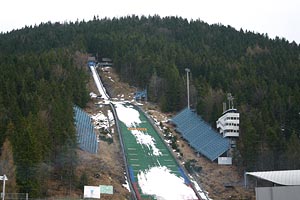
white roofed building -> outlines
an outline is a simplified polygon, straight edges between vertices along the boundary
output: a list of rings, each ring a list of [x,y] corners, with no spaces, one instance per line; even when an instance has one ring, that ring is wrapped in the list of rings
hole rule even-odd
[[[229,93],[227,97],[229,102],[229,109],[226,109],[226,103],[223,104],[223,111],[222,115],[216,122],[216,126],[219,133],[225,138],[226,138],[230,139],[231,143],[231,147],[236,147],[236,140],[239,136],[240,114],[233,106],[233,98],[230,93]]]
[[[300,186],[300,170],[284,170],[282,171],[269,171],[251,172],[246,172],[245,176],[249,175],[257,178],[260,179],[268,181],[278,185],[287,186]]]
[[[299,200],[300,188],[300,170],[284,170],[282,171],[272,171],[250,172],[246,172],[244,177],[245,179],[245,187],[249,188],[248,187],[248,177],[252,177],[256,178],[255,185],[256,200],[281,200],[285,199],[290,200]]]
[[[239,119],[240,115],[237,110],[238,109],[230,109],[226,111],[225,111],[220,118],[216,121],[218,131],[224,136],[222,137],[239,137]]]

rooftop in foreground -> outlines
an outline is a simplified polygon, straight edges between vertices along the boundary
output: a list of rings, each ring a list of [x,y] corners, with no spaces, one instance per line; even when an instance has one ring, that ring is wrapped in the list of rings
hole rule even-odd
[[[250,175],[255,177],[261,179],[272,182],[273,183],[280,184],[278,185],[293,186],[300,185],[300,170],[284,170],[282,171],[270,171],[252,172],[247,172],[246,175]]]

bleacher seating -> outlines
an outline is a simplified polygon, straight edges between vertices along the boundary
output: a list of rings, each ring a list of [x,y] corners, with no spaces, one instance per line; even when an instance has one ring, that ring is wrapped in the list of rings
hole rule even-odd
[[[92,153],[97,153],[98,148],[98,144],[96,135],[94,131],[94,128],[92,124],[91,119],[88,115],[88,114],[83,111],[82,109],[75,105],[74,108],[74,115],[76,128],[77,134],[77,141],[80,149]]]
[[[224,138],[218,133],[207,123],[199,116],[194,112],[187,108],[178,113],[171,121],[176,125],[176,130],[181,133],[182,137],[187,140],[192,147],[198,152],[210,159],[212,161],[216,159],[224,153],[230,148],[230,143],[228,139]]]

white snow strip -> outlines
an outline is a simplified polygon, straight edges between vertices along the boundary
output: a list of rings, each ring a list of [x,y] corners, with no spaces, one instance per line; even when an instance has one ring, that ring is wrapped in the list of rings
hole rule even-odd
[[[125,176],[125,184],[122,184],[122,186],[128,190],[130,192],[131,192],[129,184],[127,178],[127,176]]]
[[[203,200],[212,200],[206,196],[205,193],[198,184],[197,182],[192,179],[190,179],[194,186],[197,191],[197,192],[201,197]]]
[[[110,125],[113,126],[114,124],[114,118],[113,114],[111,110],[108,110],[107,112],[108,118],[110,122]]]
[[[170,171],[167,167],[163,166],[164,167],[153,167],[148,170],[139,172],[137,177],[138,179],[138,183],[143,193],[143,194],[154,195],[157,199],[162,200],[186,200],[197,199],[196,195],[191,187],[184,184],[184,179],[178,177],[174,174],[170,173]]]
[[[102,84],[99,76],[94,66],[90,66],[91,71],[95,82],[98,90],[101,95],[102,98],[106,100],[110,99],[109,98],[107,94],[105,89]]]

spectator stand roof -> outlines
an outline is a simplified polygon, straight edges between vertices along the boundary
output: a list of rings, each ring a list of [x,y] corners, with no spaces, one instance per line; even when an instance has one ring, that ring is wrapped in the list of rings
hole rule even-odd
[[[252,172],[246,172],[246,175],[250,175],[255,177],[259,179],[261,179],[274,183],[281,185],[289,186],[293,186],[300,185],[300,170],[284,170],[282,171],[270,171]],[[246,178],[245,177],[245,182],[246,182]],[[245,183],[246,186],[247,183]]]
[[[98,147],[97,137],[94,131],[94,127],[92,123],[91,119],[88,114],[83,111],[82,109],[75,105],[74,108],[74,116],[77,134],[77,141],[80,149],[95,154],[97,153]]]
[[[199,116],[194,112],[188,108],[186,108],[180,112],[171,120],[176,126],[176,130],[181,133],[182,137],[187,140],[192,147],[197,151],[212,161],[216,159],[224,153],[230,148],[230,143],[228,139],[224,138],[218,133],[207,123]]]

